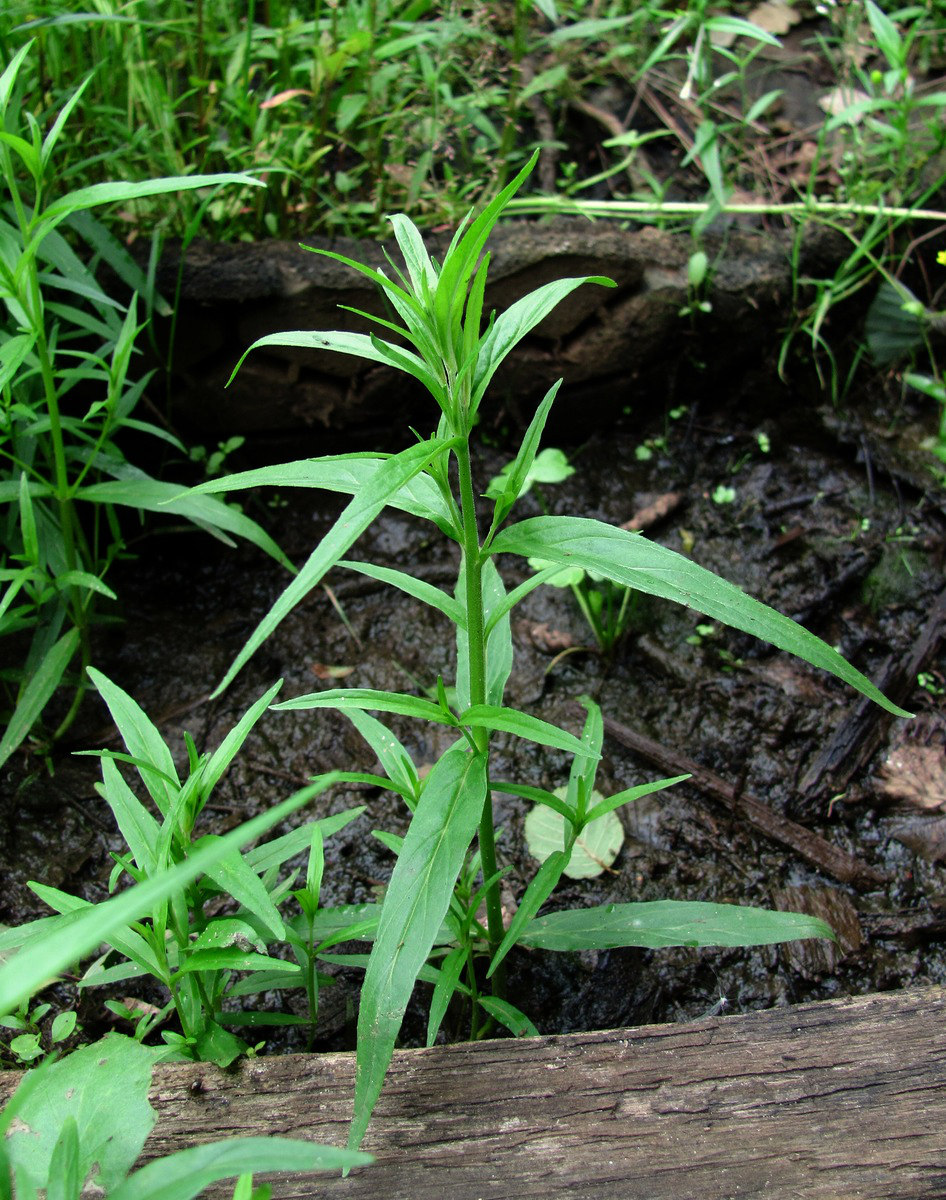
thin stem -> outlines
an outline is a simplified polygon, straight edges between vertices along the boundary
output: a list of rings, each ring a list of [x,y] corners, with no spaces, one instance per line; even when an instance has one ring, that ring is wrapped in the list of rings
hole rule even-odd
[[[486,703],[486,665],[484,616],[482,586],[482,563],[476,515],[469,442],[465,441],[456,451],[458,465],[462,521],[462,540],[466,602],[470,700],[473,705]],[[487,789],[479,830],[479,845],[483,878],[488,881],[497,874],[492,798],[487,779]],[[498,880],[487,888],[485,899],[490,953],[495,954],[504,936],[499,885]],[[482,754],[489,755],[489,734],[486,729],[477,728],[472,731],[475,746]],[[501,996],[505,991],[505,974],[501,967],[492,977],[494,994]]]

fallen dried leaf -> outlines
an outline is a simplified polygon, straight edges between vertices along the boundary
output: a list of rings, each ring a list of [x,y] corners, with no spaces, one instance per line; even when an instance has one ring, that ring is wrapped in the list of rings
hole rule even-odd
[[[631,519],[623,524],[621,528],[631,531],[642,531],[652,526],[673,512],[682,502],[683,494],[679,492],[669,492],[661,495],[637,511]]]
[[[331,680],[344,678],[351,674],[355,668],[352,666],[331,666],[318,662],[310,664],[310,670],[317,678],[325,680]]]
[[[278,107],[290,100],[298,96],[310,96],[314,93],[308,90],[299,88],[295,88],[278,93],[260,104],[260,109],[270,109]]]
[[[902,744],[891,752],[881,767],[877,782],[878,790],[888,798],[905,802],[924,810],[933,810],[946,806],[946,760],[942,746],[938,744],[923,745],[910,741]]]
[[[793,26],[801,21],[801,14],[785,0],[763,0],[748,13],[748,20],[768,32],[777,36],[787,33]]]

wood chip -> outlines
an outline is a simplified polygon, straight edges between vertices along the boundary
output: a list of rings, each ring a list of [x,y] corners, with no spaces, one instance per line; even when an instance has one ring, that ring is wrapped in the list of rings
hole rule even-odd
[[[683,499],[683,493],[677,492],[668,492],[657,497],[636,512],[630,520],[622,524],[621,528],[627,530],[635,532],[644,530],[651,527],[674,511],[681,503]]]

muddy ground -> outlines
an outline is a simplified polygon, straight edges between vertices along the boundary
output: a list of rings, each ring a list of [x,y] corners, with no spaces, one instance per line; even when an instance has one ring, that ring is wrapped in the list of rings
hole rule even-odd
[[[944,770],[946,662],[929,619],[942,599],[946,496],[921,460],[894,456],[894,434],[929,414],[905,412],[873,394],[843,416],[813,407],[776,383],[761,391],[745,380],[726,402],[710,404],[695,394],[687,407],[639,428],[632,412],[620,425],[559,442],[577,469],[569,481],[531,492],[521,513],[585,514],[618,524],[640,517],[652,535],[804,622],[874,679],[885,677],[917,719],[911,723],[870,712],[869,741],[842,755],[841,769],[818,775],[819,758],[859,703],[853,692],[813,669],[671,604],[643,599],[634,628],[610,660],[581,647],[591,639],[567,591],[539,588],[514,613],[516,661],[506,701],[579,732],[578,696],[592,694],[610,719],[713,771],[736,794],[729,806],[705,784],[680,786],[621,810],[628,837],[610,872],[558,888],[555,907],[668,897],[817,910],[840,929],[837,950],[817,942],[752,950],[516,954],[511,960],[511,997],[545,1033],[659,1022],[946,980],[946,834]],[[328,579],[351,630],[320,588],[286,620],[220,699],[206,699],[256,622],[287,583],[280,568],[252,549],[228,550],[191,534],[152,539],[112,582],[123,599],[123,622],[100,631],[96,663],[149,711],[182,759],[185,728],[201,749],[212,749],[258,696],[282,676],[284,698],[329,685],[326,668],[344,668],[350,686],[419,691],[452,674],[455,655],[449,630],[438,614],[359,576],[335,570]],[[58,755],[52,779],[41,761],[18,758],[4,770],[0,838],[3,923],[46,914],[25,883],[33,878],[95,899],[105,897],[111,851],[122,848],[109,812],[95,792],[96,764]],[[203,832],[224,832],[329,768],[372,770],[374,757],[344,718],[333,713],[272,713],[261,722],[206,811]],[[388,794],[351,787],[319,799],[319,813],[366,803],[367,813],[326,844],[325,903],[374,900],[394,863],[371,829],[404,832],[406,810]],[[404,514],[385,515],[358,543],[355,556],[407,568],[442,586],[452,588],[457,556],[427,526]],[[302,491],[246,497],[247,508],[271,529],[294,561],[302,562],[341,506],[337,498]],[[850,856],[847,881],[817,862],[818,844],[805,855],[753,827],[742,806],[746,796],[804,826]],[[552,789],[567,779],[566,755],[499,738],[496,774]],[[519,898],[536,867],[524,841],[525,802],[499,795],[500,851],[511,899]],[[659,768],[608,735],[598,786],[605,793],[688,768]],[[340,970],[338,987],[324,991],[319,1046],[350,1046],[358,977]],[[390,718],[418,764],[434,760],[448,733]],[[482,486],[513,455],[516,444],[499,419],[477,459]],[[94,698],[86,708],[73,748],[108,745],[107,712]],[[80,999],[86,1031],[102,1032],[111,1018],[94,990]],[[301,1036],[275,1031],[268,1049],[299,1048]],[[418,1009],[404,1027],[407,1042],[423,1036]],[[524,578],[522,563],[502,563],[508,585]],[[304,1000],[290,995],[268,1001],[302,1012]],[[71,985],[61,986],[58,1001],[73,1003]],[[925,636],[930,649],[910,660]]]

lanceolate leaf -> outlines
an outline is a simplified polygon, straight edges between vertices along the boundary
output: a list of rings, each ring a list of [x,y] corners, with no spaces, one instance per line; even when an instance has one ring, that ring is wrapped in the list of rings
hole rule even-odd
[[[340,560],[337,565],[386,583],[437,609],[447,617],[454,625],[465,626],[465,612],[455,598],[436,587],[407,573],[369,563],[346,560]]]
[[[72,628],[59,639],[43,659],[39,669],[31,678],[19,701],[0,742],[0,766],[12,754],[27,735],[59,684],[77,647],[79,638],[78,631]]]
[[[457,721],[448,719],[442,707],[430,700],[405,694],[369,689],[352,689],[330,689],[323,692],[308,694],[273,705],[275,710],[288,710],[322,708],[333,708],[338,710],[355,709],[396,713],[441,724],[456,725]]]
[[[666,900],[646,903],[611,904],[587,909],[557,912],[534,920],[519,938],[521,944],[537,948],[560,951],[630,947],[657,949],[675,946],[752,946],[806,938],[834,938],[834,933],[826,923],[809,915],[722,904]]]
[[[494,323],[482,342],[473,383],[472,409],[474,413],[486,388],[502,361],[520,340],[537,325],[569,294],[585,283],[594,283],[610,287],[616,286],[612,280],[599,276],[589,276],[561,279],[545,284],[511,306]]]
[[[535,517],[500,531],[491,547],[493,553],[509,552],[593,571],[620,584],[686,605],[712,618],[753,635],[834,674],[895,715],[907,717],[911,715],[891,702],[861,673],[844,660],[834,649],[798,624],[681,555],[643,537],[593,519],[565,517]]]
[[[427,466],[431,459],[448,444],[445,440],[432,439],[418,444],[383,462],[368,484],[355,494],[332,528],[315,549],[296,577],[285,590],[248,639],[213,695],[218,694],[225,689],[239,670],[283,619],[322,578],[325,574],[345,553],[377,516],[396,492]]]
[[[360,1144],[383,1084],[401,1022],[415,982],[440,931],[468,847],[476,831],[486,796],[486,757],[468,752],[465,743],[458,743],[443,755],[427,778],[384,899],[377,936],[364,979],[359,1013],[356,1088],[349,1147],[355,1149]]]
[[[257,486],[319,488],[354,495],[369,484],[388,457],[374,454],[356,454],[307,459],[240,472],[207,481],[191,490],[188,494],[229,492]],[[448,536],[454,536],[453,520],[434,481],[424,472],[420,472],[388,498],[386,505],[435,522]]]
[[[488,705],[475,705],[460,713],[459,722],[464,725],[511,733],[531,741],[563,750],[573,754],[587,754],[587,750],[581,741],[572,734],[531,715],[512,708],[504,708]]]

